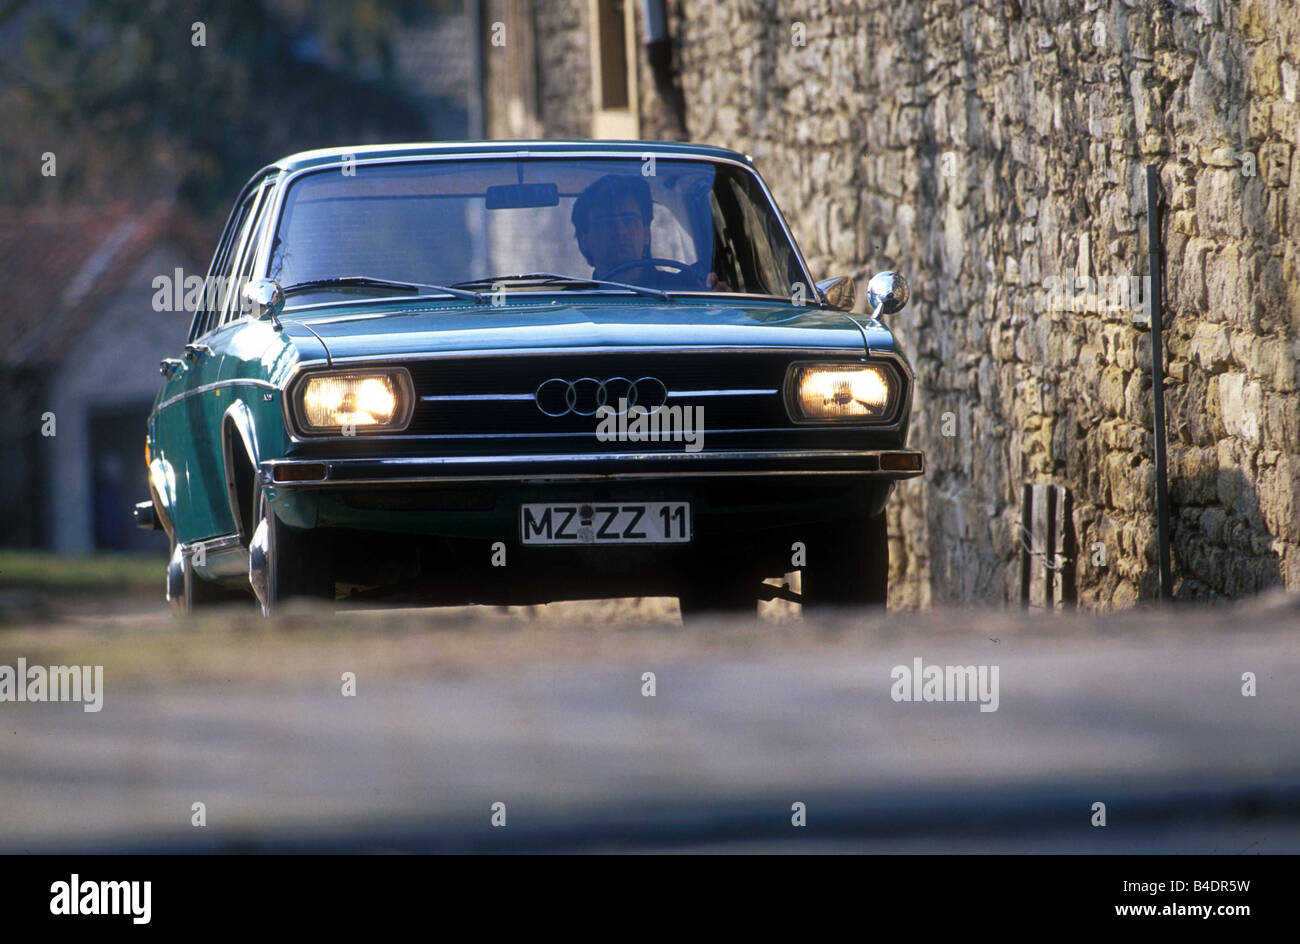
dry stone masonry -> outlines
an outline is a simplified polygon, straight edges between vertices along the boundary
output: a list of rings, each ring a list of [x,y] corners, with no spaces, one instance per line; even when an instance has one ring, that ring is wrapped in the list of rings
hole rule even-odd
[[[928,476],[902,485],[890,508],[893,605],[1015,600],[1019,591],[1019,498],[1023,483],[1063,485],[1072,495],[1079,603],[1088,608],[1123,608],[1154,596],[1157,584],[1149,336],[1133,326],[1142,315],[1146,259],[1144,166],[1158,164],[1165,199],[1167,404],[1174,569],[1178,597],[1196,600],[1236,597],[1281,586],[1300,591],[1300,271],[1300,3],[1290,0],[772,0],[674,0],[669,9],[690,138],[751,153],[771,184],[819,278],[897,268],[912,281],[912,303],[891,319],[918,371],[912,441],[930,454]],[[550,137],[587,134],[589,55],[586,0],[540,4],[535,11],[539,133]],[[641,82],[642,135],[664,134],[655,96]]]
[[[1156,587],[1149,337],[1131,327],[1137,296],[1116,287],[1146,273],[1144,164],[1158,164],[1165,196],[1167,399],[1175,578],[1182,598],[1235,597],[1282,585],[1300,591],[1300,396],[1296,388],[1300,306],[1300,161],[1293,156],[1300,127],[1300,5],[1290,0],[1038,0],[707,3],[684,2],[678,31],[690,137],[746,150],[760,163],[819,275],[897,268],[913,280],[913,304],[893,320],[919,373],[913,439],[930,454],[929,476],[905,484],[892,508],[894,604],[1015,599],[1018,589],[1019,494],[1022,482],[1063,484],[1073,493],[1080,605],[1121,608],[1152,597]]]

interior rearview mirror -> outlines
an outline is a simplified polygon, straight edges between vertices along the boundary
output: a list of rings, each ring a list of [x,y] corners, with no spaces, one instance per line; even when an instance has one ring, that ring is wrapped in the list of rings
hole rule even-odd
[[[554,183],[524,183],[513,185],[488,186],[485,196],[487,210],[557,206],[559,202],[558,186]]]

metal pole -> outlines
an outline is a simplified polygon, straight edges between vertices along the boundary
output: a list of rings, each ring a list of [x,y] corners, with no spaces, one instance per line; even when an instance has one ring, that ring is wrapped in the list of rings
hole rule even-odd
[[[1146,169],[1148,224],[1151,360],[1154,401],[1154,456],[1156,476],[1156,514],[1159,573],[1159,596],[1163,601],[1172,599],[1172,585],[1167,477],[1166,430],[1163,383],[1164,379],[1162,340],[1162,259],[1160,217],[1160,194],[1158,168],[1149,164]]]

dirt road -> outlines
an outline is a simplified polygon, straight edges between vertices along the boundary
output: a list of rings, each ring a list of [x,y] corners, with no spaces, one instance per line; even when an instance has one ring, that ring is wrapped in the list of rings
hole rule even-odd
[[[1300,852],[1300,613],[1295,600],[1276,598],[1231,609],[1145,612],[1099,617],[965,610],[804,622],[783,609],[763,621],[682,629],[671,602],[573,605],[540,609],[293,613],[270,624],[244,611],[186,623],[159,611],[75,612],[0,630],[0,665],[104,665],[103,705],[0,702],[0,850],[671,850]],[[895,700],[929,666],[997,669],[995,697],[960,701]],[[1255,695],[1243,695],[1243,673],[1255,673]],[[206,826],[193,826],[195,803],[204,803]],[[343,695],[346,672],[355,674],[355,695]]]

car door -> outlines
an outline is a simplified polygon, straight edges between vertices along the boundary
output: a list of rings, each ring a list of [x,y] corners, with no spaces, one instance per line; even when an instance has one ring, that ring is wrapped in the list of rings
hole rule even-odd
[[[252,530],[252,469],[237,466],[246,454],[255,469],[259,456],[257,428],[273,429],[282,427],[277,391],[267,375],[277,359],[269,348],[290,346],[281,332],[268,321],[252,318],[243,291],[258,272],[258,261],[263,257],[267,239],[272,238],[270,218],[274,208],[275,178],[267,178],[247,234],[237,252],[232,270],[234,291],[209,342],[215,354],[220,356],[219,388],[214,394],[213,422],[219,434],[213,447],[223,466],[221,521],[230,523],[228,533],[237,533],[246,544]],[[233,409],[237,444],[228,441],[224,429],[225,418]]]
[[[246,189],[229,220],[205,283],[183,357],[172,361],[173,373],[167,380],[151,422],[151,437],[155,452],[152,463],[172,493],[169,510],[176,540],[185,543],[233,533],[233,521],[225,496],[225,478],[220,448],[221,388],[219,381],[221,356],[218,330],[236,302],[235,277],[242,250],[249,240],[266,187],[259,181]]]

